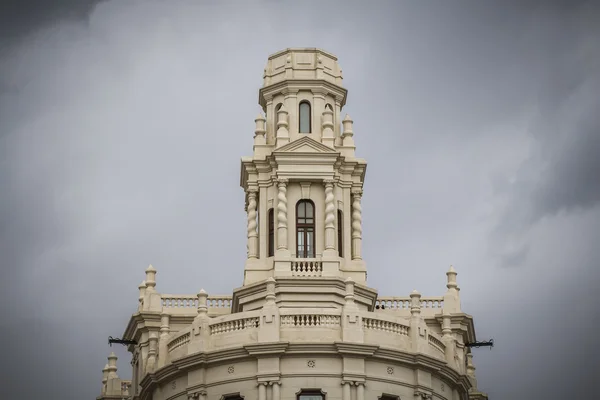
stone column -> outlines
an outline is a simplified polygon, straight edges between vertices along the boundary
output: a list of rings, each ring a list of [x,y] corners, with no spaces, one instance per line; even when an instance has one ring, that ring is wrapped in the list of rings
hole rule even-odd
[[[278,190],[277,213],[277,232],[278,236],[277,247],[280,250],[288,250],[288,241],[287,228],[288,224],[287,211],[287,187],[288,179],[278,179]]]
[[[283,91],[284,97],[284,104],[287,110],[292,110],[292,112],[287,114],[288,122],[287,126],[289,136],[295,138],[298,134],[298,111],[297,90],[292,90],[288,89]]]
[[[352,207],[352,260],[362,260],[361,252],[362,240],[362,209],[361,204],[362,190],[352,192],[352,200],[353,198]]]
[[[158,338],[155,332],[149,332],[149,341],[148,360],[146,366],[146,372],[154,372],[156,368],[156,360],[158,351],[157,347],[158,343]]]
[[[258,238],[257,225],[257,189],[248,189],[248,196],[247,219],[248,259],[256,259],[257,257]]]
[[[334,193],[334,180],[324,180],[325,190],[325,250],[331,250],[335,255],[335,239],[336,235],[335,228],[335,210],[336,210],[334,202],[335,202]]]
[[[342,398],[342,400],[351,400],[351,391],[350,389],[351,383],[347,381],[346,381],[342,383],[343,387]]]
[[[272,382],[272,400],[279,400],[281,399],[280,392],[280,382]]]
[[[258,400],[267,400],[266,395],[266,387],[267,383],[265,382],[260,382],[258,385]]]
[[[451,324],[451,317],[447,310],[443,308],[442,313],[442,340],[445,345],[445,357],[447,362],[450,367],[456,368],[455,359],[455,341],[452,335]]]
[[[365,400],[364,393],[365,388],[365,384],[361,382],[357,382],[356,400]]]
[[[159,368],[165,365],[166,361],[166,357],[168,353],[167,348],[168,337],[170,332],[170,325],[169,327],[170,319],[170,315],[166,313],[161,313],[161,321],[159,341],[158,352],[158,366]]]

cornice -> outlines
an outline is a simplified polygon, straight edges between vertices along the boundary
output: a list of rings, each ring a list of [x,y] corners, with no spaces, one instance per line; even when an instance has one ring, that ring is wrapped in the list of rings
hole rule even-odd
[[[343,355],[363,356],[372,357],[379,347],[380,346],[374,345],[370,345],[358,343],[339,342],[335,342],[334,344],[338,352]]]
[[[271,99],[274,94],[279,93],[285,90],[291,91],[324,89],[328,93],[333,95],[343,108],[344,104],[345,106],[348,90],[336,84],[324,79],[309,79],[287,78],[263,87],[259,89],[259,105],[264,108],[266,107],[269,97]]]
[[[290,343],[287,350],[285,354],[295,355],[300,354],[337,354],[337,349],[333,343]]]
[[[159,329],[161,324],[161,312],[147,311],[143,311],[135,313],[131,316],[127,326],[122,336],[124,338],[133,339],[139,341],[143,328],[147,328],[148,330],[152,330],[149,328],[155,328]]]
[[[207,353],[201,352],[182,357],[152,373],[146,374],[140,383],[143,392],[147,393],[159,383],[182,375],[193,368],[203,368],[235,360],[254,359],[264,356],[271,356],[275,355],[284,356],[325,355],[347,357],[357,357],[388,362],[393,362],[413,369],[417,368],[437,374],[441,378],[455,383],[465,391],[469,390],[472,386],[470,381],[466,375],[462,375],[445,362],[421,353],[411,353],[399,350],[361,343],[338,342],[332,343],[305,343],[271,342],[247,345],[234,348],[212,351]],[[360,374],[343,374],[343,378],[355,381],[365,380],[366,375]]]
[[[249,355],[257,357],[266,356],[271,356],[275,354],[283,354],[289,345],[289,342],[272,342],[270,343],[262,343],[246,345],[244,347]]]

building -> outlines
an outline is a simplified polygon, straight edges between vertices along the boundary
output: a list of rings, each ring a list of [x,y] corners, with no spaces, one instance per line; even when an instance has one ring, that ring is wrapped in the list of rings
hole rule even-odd
[[[285,49],[270,56],[263,75],[264,83],[259,92],[259,102],[265,114],[255,118],[254,155],[241,160],[241,185],[246,194],[247,228],[247,259],[245,263],[243,284],[229,296],[214,296],[202,290],[197,294],[181,295],[158,293],[155,269],[150,265],[139,289],[139,303],[126,328],[123,338],[131,341],[133,380],[124,382],[117,377],[116,357],[112,353],[103,375],[101,399],[122,398],[162,400],[190,399],[209,400],[233,399],[288,400],[444,399],[448,400],[487,399],[486,395],[478,391],[469,344],[475,342],[473,318],[461,310],[457,273],[451,268],[447,273],[445,294],[435,297],[423,297],[416,291],[405,297],[383,297],[367,285],[367,269],[361,253],[362,229],[361,199],[367,162],[356,157],[352,119],[341,114],[348,92],[342,85],[342,71],[335,56],[317,48]]]

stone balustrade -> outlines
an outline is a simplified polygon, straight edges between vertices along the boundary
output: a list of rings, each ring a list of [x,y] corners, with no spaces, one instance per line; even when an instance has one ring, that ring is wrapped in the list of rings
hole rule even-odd
[[[381,311],[398,313],[402,315],[410,315],[411,303],[410,297],[379,296],[375,304],[375,309]],[[435,297],[421,297],[420,302],[421,312],[427,315],[431,315],[441,313],[444,305],[444,298],[440,295]]]
[[[161,294],[162,307],[164,312],[171,315],[189,315],[193,316],[197,315],[198,303],[198,298],[196,294],[181,295],[167,294]],[[208,312],[209,316],[217,316],[231,313],[232,296],[222,295],[208,295],[207,302]]]
[[[333,342],[343,341],[342,328],[342,310],[306,309],[280,309],[279,327],[280,335],[280,340],[287,342]],[[210,318],[205,338],[207,344],[203,351],[208,351],[259,343],[257,332],[261,329],[260,310]],[[405,351],[411,351],[410,322],[408,318],[389,313],[362,311],[359,315],[360,326],[364,334],[364,343]],[[167,343],[167,362],[194,353],[188,349],[195,336],[194,330],[191,326],[179,332],[172,333]],[[430,332],[416,336],[424,343],[421,347],[429,355],[440,360],[445,360],[445,345],[437,334]]]
[[[291,268],[292,276],[313,277],[318,277],[322,276],[323,267],[321,261],[316,259],[295,259],[291,261]]]

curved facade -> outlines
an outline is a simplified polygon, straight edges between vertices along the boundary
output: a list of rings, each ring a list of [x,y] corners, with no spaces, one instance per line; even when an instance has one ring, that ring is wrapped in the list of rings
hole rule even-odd
[[[361,197],[367,161],[356,157],[351,118],[340,119],[347,95],[337,57],[318,49],[286,49],[269,57],[258,99],[264,113],[256,117],[253,156],[241,158],[241,185],[246,194],[248,256],[244,268],[244,285],[225,296],[210,295],[202,290],[198,294],[180,295],[160,293],[156,287],[156,270],[150,266],[140,287],[138,310],[131,318],[124,334],[132,354],[132,381],[122,382],[116,373],[116,358],[112,354],[103,375],[101,399],[122,398],[162,400],[189,399],[211,400],[228,399],[289,400],[441,399],[458,400],[488,398],[478,390],[469,344],[476,341],[472,317],[461,310],[456,273],[451,267],[446,276],[446,288],[439,297],[423,297],[416,291],[405,297],[382,297],[366,283],[366,267],[361,253],[362,231]]]

